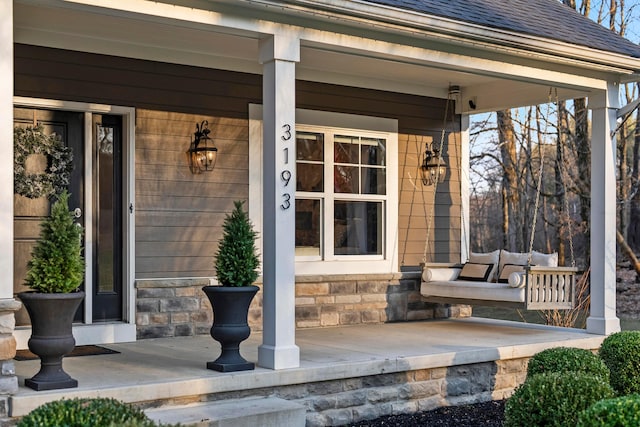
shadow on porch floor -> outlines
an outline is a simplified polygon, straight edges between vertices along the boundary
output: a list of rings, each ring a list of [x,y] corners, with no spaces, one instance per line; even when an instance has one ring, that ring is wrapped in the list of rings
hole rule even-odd
[[[237,373],[221,373],[205,369],[206,362],[218,357],[219,346],[210,336],[203,336],[141,340],[136,342],[104,345],[121,353],[115,354],[65,358],[64,369],[80,383],[77,389],[37,392],[24,387],[24,379],[33,376],[38,370],[39,360],[15,362],[20,388],[11,399],[11,416],[21,416],[43,403],[62,398],[103,396],[138,403],[154,401],[171,404],[211,394],[253,389],[267,389],[284,386],[421,370],[529,357],[546,348],[558,346],[572,346],[590,349],[598,348],[604,337],[589,334],[582,330],[566,329],[479,318],[458,319],[297,330],[296,342],[300,349],[300,367],[276,371],[258,367],[254,370]],[[257,361],[257,348],[261,343],[261,333],[254,333],[242,346],[243,357],[251,361]]]

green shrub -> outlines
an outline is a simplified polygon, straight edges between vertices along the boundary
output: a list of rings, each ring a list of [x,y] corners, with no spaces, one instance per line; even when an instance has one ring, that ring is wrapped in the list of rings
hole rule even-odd
[[[536,354],[530,359],[527,370],[527,379],[536,374],[555,372],[581,372],[601,376],[605,381],[609,382],[609,369],[597,355],[587,350],[578,348],[566,347],[558,347],[544,350]]]
[[[137,427],[152,427],[157,425],[141,411],[115,399],[104,398],[65,399],[49,402],[40,406],[21,419],[17,427],[51,427],[55,426],[78,427],[104,427],[130,425]]]
[[[590,407],[579,414],[577,426],[580,427],[631,427],[640,426],[640,395],[636,394],[610,399],[605,399],[594,404]]]
[[[257,233],[254,229],[248,215],[243,209],[243,201],[235,201],[232,213],[226,215],[223,225],[223,234],[215,258],[215,266],[218,282],[223,286],[251,286],[258,277],[258,268],[260,264],[256,246]]]
[[[511,398],[506,402],[504,427],[530,427],[541,426],[572,427],[576,425],[578,414],[599,400],[614,397],[614,392],[609,383],[599,376],[578,372],[572,372],[564,373],[553,372],[534,375],[517,388]]]
[[[615,391],[620,395],[624,395],[640,393],[640,331],[623,331],[608,336],[603,342],[599,351],[599,355],[610,370],[611,376],[611,384]]]
[[[40,237],[33,249],[32,257],[28,263],[28,272],[25,280],[25,284],[37,292],[48,293],[68,293],[77,289],[84,279],[85,262],[83,257],[81,239],[84,230],[74,223],[74,218],[68,207],[69,193],[65,190],[58,197],[51,209],[51,215],[44,219],[41,225]]]

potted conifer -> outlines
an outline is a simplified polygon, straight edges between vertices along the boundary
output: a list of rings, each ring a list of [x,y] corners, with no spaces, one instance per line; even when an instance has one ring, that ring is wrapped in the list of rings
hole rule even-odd
[[[211,335],[216,341],[220,342],[222,348],[221,355],[214,361],[206,363],[208,369],[224,372],[229,372],[254,369],[254,363],[248,362],[241,356],[239,351],[240,343],[248,338],[250,334],[250,328],[247,321],[249,306],[260,287],[253,285],[258,276],[259,259],[255,243],[257,235],[247,214],[243,209],[243,202],[236,200],[234,211],[226,216],[223,226],[223,236],[215,257],[215,267],[219,286],[204,286],[203,290],[211,302],[214,318]]]
[[[69,193],[64,189],[52,206],[51,213],[41,224],[40,238],[33,250],[31,259],[28,264],[26,283],[34,291],[17,294],[25,306],[31,319],[32,331],[28,344],[30,351],[40,357],[41,363],[40,371],[33,377],[25,380],[25,385],[35,390],[46,390],[77,387],[78,383],[62,369],[62,358],[73,350],[75,342],[72,332],[72,324],[74,316],[86,293],[78,290],[84,278],[85,263],[82,254],[82,227],[74,223],[73,216],[68,207]]]

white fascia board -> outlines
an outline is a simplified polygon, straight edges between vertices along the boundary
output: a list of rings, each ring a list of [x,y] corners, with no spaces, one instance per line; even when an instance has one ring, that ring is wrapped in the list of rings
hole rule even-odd
[[[562,84],[568,87],[576,87],[602,89],[606,88],[606,80],[571,73],[549,70],[459,54],[450,53],[418,47],[403,45],[381,41],[321,32],[314,30],[305,30],[300,39],[308,41],[303,45],[308,45],[318,49],[332,50],[331,46],[335,46],[337,50],[354,55],[360,55],[383,58],[405,63],[440,68],[444,70],[453,70],[494,77],[544,84]]]
[[[494,28],[489,28],[479,25],[387,6],[368,3],[356,0],[295,0],[286,5],[272,0],[241,0],[247,3],[269,7],[277,7],[289,13],[311,15],[316,19],[320,18],[345,21],[357,25],[366,25],[379,31],[384,28],[389,31],[405,33],[420,37],[436,38],[447,42],[526,57],[536,56],[548,61],[564,63],[568,62],[578,64],[583,67],[601,70],[606,69],[622,74],[627,74],[640,69],[640,60],[623,55],[545,38]]]
[[[16,0],[21,3],[53,7],[65,7],[71,9],[84,10],[111,16],[131,17],[133,13],[137,18],[153,22],[166,23],[170,19],[174,25],[179,21],[186,27],[200,28],[204,25],[208,27],[215,26],[219,32],[248,36],[252,35],[257,39],[263,34],[275,34],[277,30],[286,34],[286,26],[276,25],[269,21],[244,17],[241,13],[237,14],[224,13],[213,10],[147,0],[53,0]]]

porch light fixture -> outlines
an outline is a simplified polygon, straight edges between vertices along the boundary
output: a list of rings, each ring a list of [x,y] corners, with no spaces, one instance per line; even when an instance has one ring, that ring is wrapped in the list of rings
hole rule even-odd
[[[211,171],[214,169],[217,158],[217,149],[214,145],[213,140],[208,136],[210,132],[207,120],[203,120],[200,124],[197,123],[193,141],[191,143],[187,153],[190,169],[193,174],[199,174],[206,171]]]
[[[425,149],[421,166],[422,182],[424,186],[428,186],[443,182],[446,176],[447,168],[446,164],[440,155],[440,151],[436,148],[433,147],[433,144],[426,143]]]

